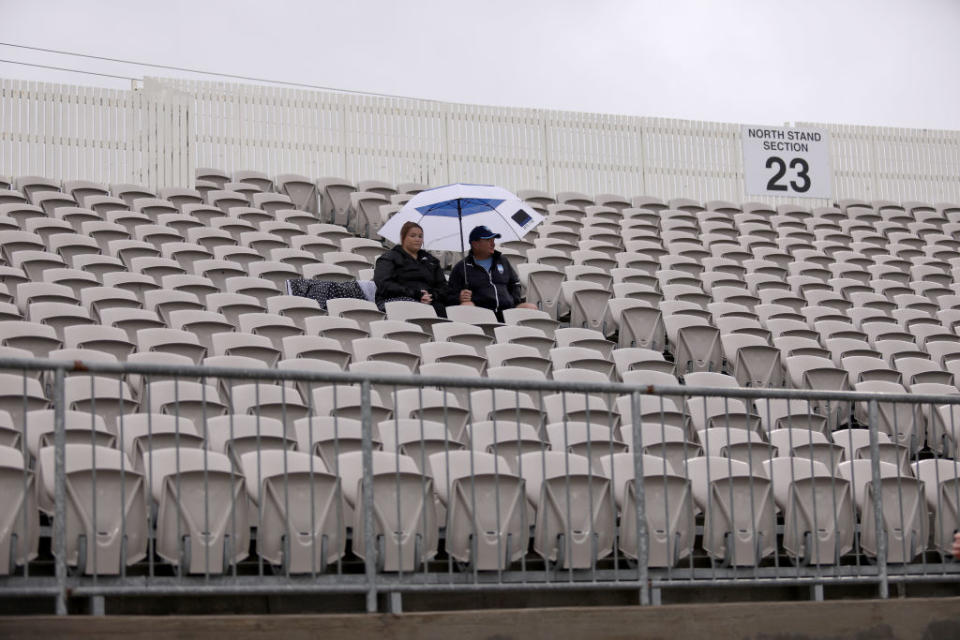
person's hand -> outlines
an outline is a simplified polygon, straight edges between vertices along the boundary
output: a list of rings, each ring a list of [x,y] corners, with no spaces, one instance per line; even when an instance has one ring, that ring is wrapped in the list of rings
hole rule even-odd
[[[422,295],[419,301],[425,304],[432,304],[432,295],[425,290],[421,290]]]
[[[467,289],[462,289],[459,295],[459,301],[462,303],[468,302],[472,302],[472,292]]]
[[[952,549],[952,552],[955,558],[960,559],[960,533],[955,533]]]

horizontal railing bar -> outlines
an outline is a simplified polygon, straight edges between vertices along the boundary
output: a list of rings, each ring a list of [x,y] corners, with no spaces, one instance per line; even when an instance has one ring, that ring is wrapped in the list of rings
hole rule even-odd
[[[671,385],[633,385],[622,383],[604,383],[476,378],[456,378],[432,376],[266,369],[247,369],[198,365],[177,365],[142,363],[118,363],[12,358],[0,358],[0,369],[7,369],[53,371],[60,369],[70,373],[117,374],[133,373],[147,375],[258,380],[284,380],[341,384],[357,384],[367,380],[374,384],[410,387],[454,387],[478,389],[498,389],[551,392],[614,394],[630,394],[638,391],[645,395],[743,398],[762,399],[825,400],[864,402],[874,399],[883,402],[897,402],[917,404],[960,404],[960,396],[926,394],[741,387],[735,388]]]

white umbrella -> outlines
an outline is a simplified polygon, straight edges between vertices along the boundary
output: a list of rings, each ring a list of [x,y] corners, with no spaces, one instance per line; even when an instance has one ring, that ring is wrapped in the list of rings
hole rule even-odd
[[[423,191],[413,196],[379,231],[379,235],[394,243],[400,244],[400,230],[405,222],[414,221],[424,229],[424,249],[439,251],[463,251],[469,244],[468,237],[473,228],[482,225],[501,235],[503,241],[519,240],[543,220],[543,216],[528,206],[514,194],[502,188],[488,185],[452,184]]]

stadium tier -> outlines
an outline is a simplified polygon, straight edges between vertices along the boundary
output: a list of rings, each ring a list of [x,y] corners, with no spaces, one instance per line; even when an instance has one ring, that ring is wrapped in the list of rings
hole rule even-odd
[[[495,314],[479,307],[451,307],[445,320],[429,305],[336,297],[325,304],[288,293],[288,280],[365,281],[385,246],[375,232],[422,186],[207,169],[197,169],[195,188],[160,189],[23,176],[0,180],[0,420],[0,519],[0,595],[50,574],[57,546],[42,542],[62,531],[64,561],[74,577],[217,576],[323,576],[320,586],[354,585],[371,568],[386,580],[483,585],[487,576],[527,585],[606,581],[619,587],[649,576],[660,588],[676,581],[802,577],[811,584],[881,575],[957,576],[949,556],[955,530],[960,529],[960,405],[948,401],[960,395],[960,204],[847,200],[819,208],[603,194],[518,192],[546,218],[528,237],[500,246],[517,270],[531,308]],[[56,520],[56,464],[65,465],[64,522]],[[19,369],[11,358],[69,363]],[[56,426],[62,421],[64,459],[56,461]],[[342,371],[356,375],[338,382],[321,381]],[[459,256],[441,256],[448,269]]]

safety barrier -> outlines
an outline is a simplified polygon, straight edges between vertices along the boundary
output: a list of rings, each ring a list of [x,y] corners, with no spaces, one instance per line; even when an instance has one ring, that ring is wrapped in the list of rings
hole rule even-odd
[[[58,614],[66,614],[68,597],[200,594],[364,593],[371,612],[384,592],[399,602],[402,593],[585,589],[636,589],[641,604],[656,603],[664,587],[803,585],[818,599],[825,584],[872,584],[886,598],[891,584],[959,580],[960,565],[947,558],[960,518],[960,473],[954,417],[960,418],[960,397],[768,388],[726,388],[364,374],[336,372],[2,359],[0,368],[23,378],[23,395],[4,404],[11,424],[0,428],[0,478],[4,505],[0,550],[0,597],[54,595]],[[139,393],[123,393],[124,380]],[[45,385],[46,403],[34,390]]]

